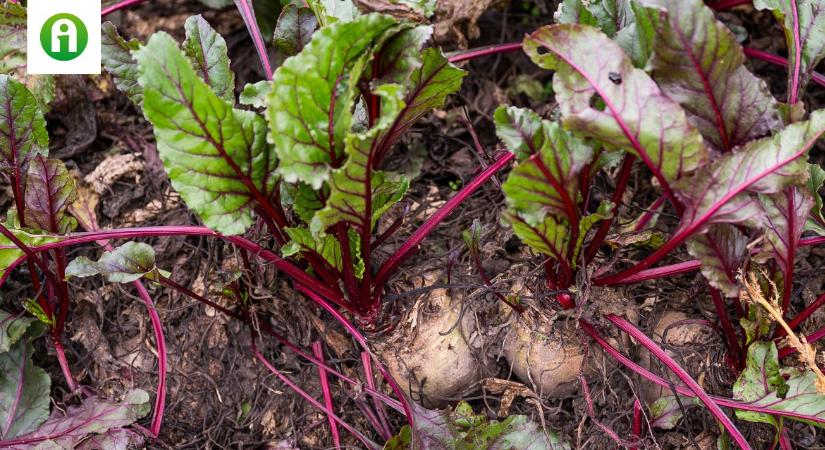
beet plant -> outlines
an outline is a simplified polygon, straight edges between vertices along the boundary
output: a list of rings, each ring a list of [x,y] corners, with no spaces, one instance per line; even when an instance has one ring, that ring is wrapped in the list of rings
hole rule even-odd
[[[820,232],[822,169],[807,158],[825,130],[825,111],[807,112],[801,98],[815,65],[825,54],[819,44],[820,2],[755,2],[755,7],[771,9],[784,25],[790,53],[787,103],[776,101],[764,83],[745,66],[746,53],[733,33],[700,0],[580,1],[563,1],[554,17],[560,23],[542,28],[526,36],[521,47],[537,66],[553,71],[552,85],[556,103],[553,119],[545,119],[527,109],[501,106],[494,116],[500,140],[518,161],[502,187],[508,204],[504,220],[521,240],[542,257],[547,285],[562,308],[597,308],[578,323],[610,356],[629,366],[617,349],[618,337],[606,340],[589,321],[603,319],[642,343],[685,384],[680,393],[697,397],[742,449],[751,445],[719,406],[672,357],[635,327],[636,313],[628,307],[627,320],[611,310],[616,287],[701,269],[727,341],[730,370],[740,375],[734,390],[736,416],[743,420],[775,424],[778,443],[784,432],[781,416],[821,425],[825,419],[825,391],[815,362],[780,378],[778,354],[769,329],[776,328],[776,336],[790,334],[823,303],[818,301],[785,324],[794,291],[794,262],[799,246],[820,243],[820,237],[802,238],[805,231]],[[545,325],[539,316],[521,319],[504,351],[517,376],[552,395],[570,394],[565,384],[581,381],[584,395],[588,397],[580,345],[559,318]],[[627,268],[620,261],[634,259],[634,247],[620,248],[616,258],[595,258],[621,210],[630,175],[643,167],[662,197],[629,223],[631,232],[641,236],[666,212],[679,217],[668,238]],[[753,280],[747,290],[740,273],[763,267],[777,281],[775,315],[764,314],[765,305],[753,303]],[[594,181],[620,162],[608,201],[595,202]],[[675,254],[683,246],[697,260],[657,268],[652,266]],[[537,350],[536,335],[550,335],[548,349]],[[635,371],[654,383],[659,380],[647,369]],[[787,346],[785,354],[806,349],[805,345]],[[765,385],[766,375],[777,381]]]

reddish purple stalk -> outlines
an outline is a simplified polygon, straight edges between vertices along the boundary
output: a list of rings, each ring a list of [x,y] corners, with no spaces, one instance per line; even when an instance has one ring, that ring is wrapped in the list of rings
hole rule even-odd
[[[673,372],[705,405],[714,417],[718,420],[731,436],[736,443],[743,449],[751,449],[750,445],[729,417],[723,412],[719,406],[689,374],[666,352],[642,332],[623,318],[609,313],[606,318],[611,322],[633,338],[642,345],[655,356]]]
[[[787,59],[780,56],[759,50],[747,47],[742,48],[746,56],[781,66],[788,67],[789,64]],[[812,81],[820,85],[825,87],[825,76],[817,72],[812,72],[811,77]]]
[[[620,204],[627,187],[632,171],[633,166],[636,159],[634,155],[627,153],[624,158],[617,180],[615,189],[611,200],[615,206],[610,219],[601,222],[597,231],[593,239],[588,246],[585,255],[585,260],[587,264],[592,261],[598,253],[601,246],[618,214]]]
[[[742,5],[751,4],[753,0],[720,0],[711,4],[710,7],[718,11],[721,11],[733,8],[734,7]]]
[[[632,434],[636,439],[637,442],[641,442],[642,431],[643,425],[643,412],[641,404],[639,400],[635,398],[633,408]],[[638,447],[635,446],[630,449],[633,450],[638,450]]]
[[[794,329],[797,327],[821,307],[825,304],[825,294],[821,294],[816,300],[809,305],[793,319],[788,322],[789,328]],[[774,337],[778,338],[786,335],[787,334],[784,327],[777,327]]]
[[[164,415],[167,390],[167,385],[166,381],[167,373],[167,352],[164,334],[161,320],[154,303],[149,293],[141,281],[135,281],[133,284],[137,290],[139,296],[145,305],[151,322],[156,343],[158,362],[158,381],[157,392],[154,406],[153,417],[150,427],[150,431],[155,437],[159,436],[160,431]]]
[[[742,350],[740,344],[729,315],[724,303],[724,299],[719,291],[711,286],[710,291],[711,297],[725,335],[729,351],[732,355],[738,367],[742,367],[743,363],[742,356]]]
[[[448,57],[449,62],[456,63],[469,60],[480,57],[510,52],[518,51],[522,49],[522,42],[513,42],[475,49],[469,50],[452,55]]]
[[[385,440],[389,440],[392,436],[392,431],[389,424],[384,406],[379,401],[377,397],[372,398],[374,408],[378,419],[378,428]],[[375,390],[376,388],[373,370],[372,369],[372,360],[370,354],[365,351],[361,351],[361,360],[367,385],[370,389]]]
[[[326,370],[322,367],[318,366],[319,378],[322,390],[325,405],[328,411],[334,411],[334,407],[330,385]],[[328,415],[330,430],[335,448],[339,450],[341,446],[340,435],[336,422],[332,417]],[[315,341],[312,346],[313,352],[316,358],[321,361],[324,361],[323,347],[321,341]]]
[[[591,336],[603,350],[617,361],[642,377],[651,382],[668,389],[674,388],[678,394],[690,397],[698,397],[691,389],[682,386],[674,386],[673,383],[655,374],[649,370],[639,365],[620,352],[602,337],[596,329],[591,324],[581,319],[579,322],[583,330]],[[710,396],[718,405],[729,408],[797,419],[819,423],[825,423],[825,418],[803,414],[791,411],[781,411],[768,408],[740,402],[726,398],[714,396]]]
[[[145,2],[147,0],[123,0],[102,9],[101,14],[102,17],[125,8]]]
[[[417,248],[420,243],[455,209],[496,173],[505,167],[515,158],[514,154],[507,152],[501,156],[485,170],[464,187],[452,198],[448,201],[419,228],[409,238],[379,269],[374,279],[374,287],[373,294],[378,295],[394,272]]]
[[[267,49],[266,44],[261,34],[260,28],[258,26],[253,6],[251,0],[234,0],[235,3],[242,17],[255,46],[257,52],[267,80],[272,80],[273,71],[272,71]]]

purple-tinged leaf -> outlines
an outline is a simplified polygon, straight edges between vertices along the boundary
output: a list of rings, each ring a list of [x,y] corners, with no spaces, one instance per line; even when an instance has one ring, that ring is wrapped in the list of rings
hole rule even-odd
[[[93,435],[86,439],[77,446],[75,450],[126,450],[143,448],[145,444],[143,436],[135,431],[123,428],[113,428],[103,433]]]
[[[284,6],[280,14],[274,32],[273,45],[281,51],[286,56],[292,56],[300,52],[310,41],[318,25],[317,20],[311,9],[304,7],[299,7],[293,4],[289,4]]]
[[[226,101],[234,104],[235,75],[231,69],[226,42],[200,14],[188,18],[185,23],[186,38],[182,45],[183,50],[192,62],[193,66],[201,77],[212,89],[218,96]]]
[[[709,154],[698,131],[690,124],[681,106],[663,94],[651,78],[643,71],[635,68],[619,46],[598,30],[587,26],[564,24],[543,27],[524,39],[525,52],[541,67],[555,71],[553,85],[566,127],[603,142],[615,148],[625,149],[639,156],[648,166],[668,193],[671,183],[707,162]],[[598,97],[605,105],[604,110],[594,107],[594,97]]]
[[[421,68],[423,60],[422,53],[423,46],[431,37],[434,29],[430,26],[417,26],[417,27],[405,29],[387,39],[376,52],[372,76],[376,85],[394,83],[405,85],[409,82],[413,73]]]
[[[110,22],[105,22],[102,26],[102,59],[103,67],[111,74],[118,89],[126,95],[137,107],[141,106],[143,99],[143,93],[137,79],[138,75],[137,64],[131,52],[138,49],[142,43],[136,39],[125,40],[118,32],[116,27]]]
[[[686,398],[678,400],[674,395],[664,395],[652,403],[649,408],[650,414],[650,426],[657,429],[668,430],[675,428],[683,416],[683,408],[696,403]]]
[[[690,120],[700,132],[717,150],[726,151],[767,134],[781,125],[776,108],[776,102],[770,93],[765,82],[750,73],[744,65],[745,57],[742,49],[733,33],[723,24],[715,18],[713,11],[700,0],[641,0],[648,6],[661,8],[667,11],[667,18],[663,21],[655,42],[655,53],[651,63],[655,80],[667,95],[681,104],[687,113]]]
[[[753,0],[754,7],[761,10],[769,9],[783,25],[788,49],[788,103],[793,104],[797,102],[809,80],[814,69],[825,56],[825,3],[821,0]]]
[[[128,242],[127,243],[110,251],[105,251],[98,261],[93,261],[83,256],[78,257],[69,263],[66,269],[66,277],[87,277],[97,275],[104,275],[109,282],[118,283],[129,283],[144,277],[148,279],[156,279],[158,275],[169,276],[168,272],[158,269],[155,263],[155,253],[153,248],[146,243]]]
[[[49,406],[50,378],[44,370],[34,365],[31,358],[34,352],[34,348],[31,341],[44,331],[44,327],[36,323],[32,323],[27,326],[23,333],[10,347],[8,351],[0,353],[0,440],[10,439],[35,430],[47,419],[49,412]],[[0,441],[0,448],[6,448]]]
[[[768,245],[763,248],[764,254],[760,256],[772,256],[775,260],[787,278],[789,272],[792,271],[799,240],[804,230],[805,224],[814,202],[810,193],[803,187],[792,185],[780,193],[767,195],[760,195],[766,218],[764,227]]]
[[[26,182],[25,201],[26,225],[32,228],[43,230],[55,234],[65,234],[74,230],[78,223],[67,211],[68,207],[77,199],[77,192],[74,180],[61,160],[47,158],[38,154],[31,162]]]
[[[706,234],[694,236],[687,244],[687,249],[691,256],[701,261],[701,271],[710,284],[728,297],[735,297],[739,295],[739,288],[736,278],[738,272],[744,265],[749,255],[747,246],[749,242],[748,238],[734,226],[726,224],[712,225]]]
[[[173,186],[181,195],[188,206],[198,214],[207,226],[224,234],[242,234],[253,222],[252,209],[260,206],[273,218],[279,217],[268,199],[278,185],[275,173],[276,159],[273,149],[266,141],[266,123],[257,113],[233,108],[234,102],[229,102],[219,96],[200,78],[189,60],[170,36],[164,33],[155,33],[144,47],[134,53],[139,68],[139,81],[144,90],[143,110],[146,116],[154,126],[158,150]]]
[[[551,430],[543,430],[525,415],[512,415],[501,421],[492,421],[482,414],[475,414],[469,404],[461,401],[454,410],[427,410],[413,403],[418,442],[413,442],[414,437],[409,426],[403,427],[400,433],[386,443],[384,450],[405,450],[411,448],[419,448],[423,450],[459,449],[487,450],[502,449],[537,450],[569,450],[571,445]]]
[[[69,407],[65,412],[56,409],[48,419],[35,431],[10,441],[0,442],[0,446],[5,445],[14,450],[58,450],[77,448],[86,440],[97,434],[101,434],[133,424],[148,413],[150,409],[149,396],[145,391],[136,389],[127,393],[125,399],[120,402],[113,402],[95,397],[86,398],[81,405]],[[113,441],[104,438],[102,442],[122,442],[123,434],[117,440]]]
[[[339,22],[319,30],[301,53],[286,60],[275,73],[267,112],[270,130],[269,134],[281,162],[279,172],[289,184],[302,180],[317,190],[329,177],[332,170],[339,167],[345,157],[345,138],[350,131],[353,120],[353,105],[358,89],[357,84],[371,57],[374,43],[395,25],[395,20],[387,16],[373,14],[362,16],[351,22]]]
[[[823,204],[822,198],[819,192],[825,182],[825,170],[817,164],[809,164],[809,172],[810,176],[806,186],[814,201],[810,216],[807,220],[805,226],[805,231],[811,231],[816,233],[821,236],[825,236],[825,217],[822,212]]]
[[[12,184],[15,194],[15,199],[20,202],[18,208],[22,210],[23,192],[29,162],[35,155],[48,155],[48,137],[45,120],[36,99],[24,85],[7,75],[0,75],[0,123],[0,170]]]

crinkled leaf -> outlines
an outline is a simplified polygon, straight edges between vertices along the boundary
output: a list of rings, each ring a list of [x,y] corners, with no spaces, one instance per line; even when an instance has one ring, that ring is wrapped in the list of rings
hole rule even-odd
[[[18,248],[15,244],[4,235],[0,235],[0,281],[5,281],[9,274],[9,268],[19,263],[24,258],[24,252]],[[35,247],[37,246],[60,241],[62,238],[58,236],[46,235],[38,234],[30,230],[24,230],[12,229],[11,231],[15,236],[19,240],[25,245],[29,247]]]
[[[373,161],[378,142],[377,137],[395,122],[403,107],[403,87],[393,84],[379,86],[372,94],[381,97],[381,115],[373,127],[362,133],[351,134],[346,137],[346,152],[348,159],[342,167],[334,171],[330,180],[330,193],[324,208],[315,214],[310,227],[314,235],[322,234],[328,227],[344,221],[364,232],[371,230],[380,216],[404,195],[408,186],[408,181],[404,179],[396,180],[386,173],[373,169],[374,165]]]
[[[30,160],[37,155],[48,155],[48,136],[44,117],[33,94],[21,83],[7,75],[1,74],[0,79],[0,133],[0,169],[8,176],[12,183],[18,184],[21,189],[25,184],[25,178]]]
[[[345,139],[353,122],[353,104],[357,91],[357,83],[371,54],[373,42],[394,26],[395,22],[391,17],[373,14],[358,17],[355,21],[337,23],[319,30],[301,53],[286,60],[275,73],[267,112],[270,128],[270,139],[274,144],[281,162],[279,170],[287,182],[304,181],[317,189],[328,179],[332,169],[341,163],[344,156]]]
[[[679,105],[662,93],[652,79],[640,69],[636,69],[618,45],[597,29],[591,27],[571,24],[544,26],[524,39],[525,51],[539,67],[555,70],[553,85],[566,127],[615,147],[628,150],[639,156],[664,183],[670,183],[704,164],[709,156],[700,135],[688,121],[685,113]],[[602,111],[592,104],[596,95],[606,104]]]
[[[736,279],[738,272],[744,265],[749,255],[749,251],[747,247],[749,240],[742,232],[733,225],[724,224],[712,225],[706,234],[696,235],[687,243],[687,249],[691,256],[702,262],[701,272],[711,285],[729,297],[735,297],[739,295],[739,287]]]
[[[765,234],[768,245],[763,247],[763,256],[773,257],[783,272],[787,276],[788,271],[792,270],[799,240],[801,236],[813,205],[813,197],[804,187],[796,186],[790,186],[780,193],[759,196],[765,212]]]
[[[265,108],[267,104],[267,98],[272,88],[272,82],[267,80],[262,80],[255,83],[250,83],[246,85],[239,97],[239,102],[244,105],[252,106],[258,108]]]
[[[44,331],[44,327],[33,324],[28,325],[23,336],[19,336],[16,342],[5,352],[0,353],[0,441],[14,438],[37,429],[48,417],[50,401],[49,397],[50,389],[50,378],[44,370],[34,365],[31,358],[34,351],[31,341]]]
[[[361,15],[358,9],[352,0],[307,0],[306,3],[316,16],[320,25],[323,27],[338,22],[351,22]]]
[[[124,401],[114,402],[96,397],[90,397],[84,400],[82,404],[70,407],[64,412],[56,407],[50,418],[35,431],[19,438],[32,441],[31,444],[15,447],[21,450],[59,450],[79,448],[83,448],[83,443],[87,438],[104,439],[100,442],[122,442],[123,434],[115,441],[106,438],[105,434],[134,423],[150,411],[149,394],[139,388],[127,392]]]
[[[188,18],[185,23],[186,40],[182,44],[184,51],[191,61],[198,74],[212,89],[214,93],[227,102],[234,104],[235,75],[231,69],[226,42],[200,14]]]
[[[421,54],[421,66],[413,72],[408,81],[404,84],[407,88],[407,94],[404,100],[406,106],[391,128],[381,137],[382,156],[385,149],[397,141],[401,135],[405,132],[425,114],[435,109],[443,107],[448,96],[458,91],[467,72],[458,68],[449,62],[438,48],[427,48]]]
[[[319,255],[332,267],[341,272],[343,268],[343,257],[340,243],[336,237],[330,234],[319,237],[314,236],[308,228],[286,228],[285,230],[291,240],[281,249],[282,255],[286,257],[295,255],[303,251],[311,251]],[[354,261],[353,273],[358,279],[362,279],[365,268],[364,262],[361,256],[360,235],[350,228],[348,235],[350,246],[350,253]]]
[[[25,201],[25,221],[27,226],[57,234],[64,234],[74,230],[77,225],[76,219],[67,213],[67,208],[78,198],[74,180],[61,160],[48,158],[39,155],[31,161],[26,182]]]
[[[309,42],[318,25],[317,19],[310,8],[297,6],[293,4],[289,4],[283,7],[274,31],[273,44],[286,56],[292,56],[300,52]]]
[[[771,137],[751,142],[738,151],[724,155],[715,162],[690,177],[681,180],[675,187],[686,208],[677,235],[689,235],[702,230],[710,223],[747,223],[758,226],[764,219],[761,206],[751,193],[770,194],[781,192],[785,187],[805,181],[808,175],[806,154],[825,131],[825,111],[814,111],[808,121],[793,124]]]
[[[675,428],[683,416],[682,408],[674,395],[664,395],[652,403],[649,408],[650,414],[650,426],[657,429],[668,430]]]
[[[317,191],[305,183],[300,182],[295,184],[284,184],[282,191],[283,203],[291,205],[294,212],[306,223],[310,223],[315,213],[323,208],[325,200],[329,195],[329,187],[326,185]]]
[[[118,32],[116,27],[110,22],[105,22],[102,26],[102,59],[103,67],[113,75],[116,86],[122,92],[138,107],[142,104],[143,98],[142,88],[138,82],[138,71],[137,64],[131,52],[138,49],[141,44],[137,39],[125,40]]]
[[[822,212],[823,202],[819,192],[825,182],[825,170],[817,164],[809,164],[809,178],[806,186],[811,195],[814,200],[814,204],[811,211],[811,215],[807,220],[805,226],[805,231],[813,231],[821,236],[825,236],[825,217]]]
[[[144,112],[154,127],[159,152],[171,182],[190,208],[197,212],[207,226],[224,234],[241,234],[253,223],[252,207],[265,205],[278,183],[275,173],[276,159],[272,147],[266,142],[265,129],[266,125],[262,118],[254,112],[234,109],[233,104],[221,98],[198,76],[191,63],[170,36],[161,32],[152,36],[147,45],[134,53],[139,65],[139,81],[144,89]]]
[[[739,376],[733,387],[733,398],[749,403],[756,402],[775,393],[782,397],[789,387],[781,375],[776,346],[773,342],[755,342],[749,346],[746,361],[746,366]],[[736,414],[740,419],[752,422],[759,422],[777,425],[776,418],[767,414],[737,410]]]
[[[468,403],[461,401],[454,410],[427,410],[417,405],[413,405],[420,442],[414,443],[410,426],[403,427],[399,435],[395,436],[386,443],[384,450],[399,450],[411,448],[420,448],[424,450],[439,450],[443,449],[462,450],[483,450],[506,449],[533,450],[569,450],[571,445],[554,432],[544,429],[524,415],[512,415],[501,421],[488,420],[485,415],[476,415]]]
[[[66,269],[66,277],[88,277],[96,275],[102,275],[106,277],[107,281],[115,283],[128,283],[144,277],[148,279],[156,279],[159,275],[168,276],[168,272],[158,269],[155,264],[155,253],[153,248],[146,243],[129,242],[110,251],[105,251],[98,261],[93,261],[83,256],[78,257],[69,263]]]
[[[11,348],[26,332],[30,325],[36,321],[35,319],[21,314],[10,314],[0,309],[0,353],[8,352]]]
[[[7,0],[0,4],[0,72],[7,73],[16,69],[26,64],[27,60],[27,42],[26,38],[27,28],[27,13],[25,8],[20,2],[12,2]]]
[[[745,57],[742,49],[732,32],[722,23],[716,19],[712,10],[701,0],[642,0],[647,6],[660,7],[667,11],[667,19],[663,20],[655,44],[655,55],[651,62],[655,80],[664,92],[682,105],[691,121],[705,138],[717,149],[726,151],[767,134],[781,124],[776,109],[776,103],[765,82],[752,74],[744,65]]]
[[[777,18],[783,24],[788,50],[789,76],[788,86],[789,98],[795,98],[802,93],[809,80],[814,69],[825,55],[825,3],[821,0],[753,0],[754,7],[761,10],[770,9]]]
[[[570,231],[568,222],[553,215],[547,215],[539,222],[530,223],[519,215],[509,211],[504,214],[505,220],[511,224],[514,232],[519,239],[530,247],[533,251],[550,256],[558,261],[567,261],[566,252]]]

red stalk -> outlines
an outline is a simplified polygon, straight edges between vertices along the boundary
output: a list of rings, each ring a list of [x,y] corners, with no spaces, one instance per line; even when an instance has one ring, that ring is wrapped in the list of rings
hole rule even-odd
[[[711,286],[710,291],[711,297],[722,327],[722,329],[726,337],[728,349],[732,355],[738,367],[742,368],[742,350],[740,344],[729,315],[724,303],[724,300],[720,292]]]
[[[817,341],[825,337],[825,327],[823,327],[806,336],[806,339],[809,344]],[[797,353],[797,351],[793,346],[790,346],[779,349],[778,354],[779,358],[783,358],[790,355]],[[825,422],[825,420],[822,421]]]
[[[610,219],[601,222],[597,231],[587,248],[585,254],[585,260],[586,264],[591,262],[596,256],[614,221],[618,214],[619,207],[621,204],[621,200],[627,187],[632,170],[636,157],[628,152],[625,156],[618,176],[615,190],[611,199],[615,206]]]
[[[641,404],[639,400],[635,398],[633,408],[632,434],[636,439],[637,442],[641,442],[641,436],[643,424],[642,422],[643,416],[643,412]],[[630,450],[638,450],[639,447],[634,446]]]
[[[145,2],[147,0],[123,0],[102,9],[101,12],[101,17],[105,16],[109,14],[125,8]]]
[[[326,408],[330,411],[334,411],[332,395],[326,370],[319,366],[319,378]],[[339,431],[336,422],[332,417],[328,415],[331,433],[334,445],[336,449],[340,449],[341,445]],[[312,346],[315,357],[321,361],[324,360],[323,350],[321,341],[315,341]]]
[[[822,294],[813,302],[809,305],[793,319],[788,322],[789,328],[794,329],[823,305],[825,305],[825,294]],[[777,327],[774,337],[776,338],[783,337],[787,334],[784,327]]]
[[[718,11],[721,11],[742,5],[751,4],[753,0],[720,0],[708,5],[712,8]]]
[[[593,326],[584,320],[580,320],[579,322],[583,330],[591,336],[604,351],[620,363],[647,380],[658,385],[668,389],[674,388],[679,395],[687,396],[692,398],[698,396],[692,390],[683,386],[674,386],[673,383],[655,374],[649,370],[639,365],[620,352],[603,338]],[[775,416],[787,417],[821,423],[825,423],[825,418],[816,417],[794,412],[773,410],[768,408],[740,402],[726,398],[714,396],[710,396],[717,404],[724,407],[767,414]]]
[[[510,52],[520,51],[522,48],[522,42],[515,42],[496,45],[481,48],[473,49],[453,54],[448,57],[449,62],[456,63],[480,57]]]
[[[379,295],[389,278],[395,271],[417,248],[420,243],[456,208],[497,172],[506,166],[515,158],[514,154],[507,152],[501,156],[485,170],[464,187],[452,198],[448,201],[419,228],[406,241],[380,268],[374,279],[373,295]]]
[[[644,230],[650,222],[655,215],[659,213],[666,199],[664,196],[661,196],[647,209],[634,227],[634,231],[639,232]]]
[[[744,47],[743,49],[746,56],[764,61],[781,66],[788,67],[788,62],[786,58],[766,52],[748,47]],[[821,86],[825,86],[825,76],[817,72],[811,72],[811,79],[813,81]]]
[[[234,0],[252,39],[257,52],[267,80],[272,80],[273,73],[269,59],[266,45],[259,29],[251,0]]]
[[[793,105],[798,102],[799,86],[801,70],[802,48],[802,44],[800,41],[799,18],[796,1],[792,0],[789,2],[792,12],[793,28],[792,32],[794,37],[794,41],[795,47],[793,48],[794,56],[794,65],[792,70],[790,92],[788,93],[789,97],[789,104]]]
[[[671,356],[648,337],[634,326],[622,318],[612,314],[608,314],[606,318],[642,345],[668,367],[668,369],[681,379],[687,386],[702,402],[727,431],[733,439],[743,450],[747,450],[752,449],[750,445],[729,417],[723,412],[719,406],[704,390]]]
[[[384,439],[389,440],[393,434],[389,424],[384,406],[380,403],[378,398],[374,397],[372,399],[374,408],[378,419],[379,429]],[[364,370],[364,374],[367,385],[370,389],[375,390],[376,388],[372,366],[372,362],[370,354],[365,351],[361,351],[361,360]]]
[[[71,373],[68,362],[65,355],[65,351],[60,338],[59,335],[55,335],[52,340],[57,358],[62,372],[69,388],[73,392],[77,390],[78,386]]]

